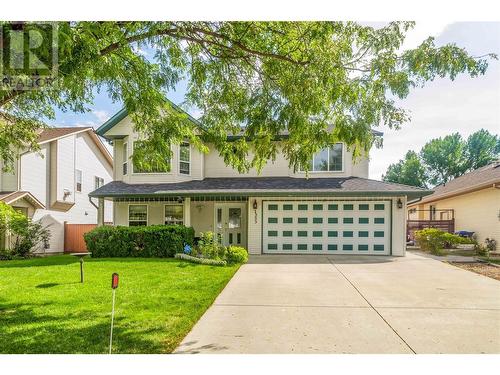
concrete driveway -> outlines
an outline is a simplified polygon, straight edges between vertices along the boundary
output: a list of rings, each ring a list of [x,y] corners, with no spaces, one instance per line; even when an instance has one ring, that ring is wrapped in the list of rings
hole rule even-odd
[[[175,353],[500,353],[500,282],[435,260],[410,253],[404,258],[347,256],[282,256],[278,255],[256,256],[240,269],[213,304],[178,347]]]

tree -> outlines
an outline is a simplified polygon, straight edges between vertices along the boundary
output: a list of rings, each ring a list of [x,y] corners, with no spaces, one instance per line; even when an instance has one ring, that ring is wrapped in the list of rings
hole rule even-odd
[[[415,152],[410,150],[406,153],[405,158],[396,163],[389,166],[385,175],[382,176],[382,180],[384,181],[397,183],[424,188],[428,188],[427,183],[426,169],[419,157]]]
[[[308,167],[312,154],[328,144],[344,141],[356,157],[377,142],[370,128],[384,123],[393,128],[398,128],[408,120],[407,112],[395,104],[393,97],[405,98],[411,89],[437,77],[454,78],[462,72],[474,77],[485,73],[489,59],[497,56],[472,57],[463,49],[453,44],[436,47],[433,38],[429,38],[415,49],[399,52],[407,32],[414,26],[414,22],[392,22],[383,28],[377,29],[352,22],[63,22],[57,24],[59,59],[57,76],[53,85],[28,91],[15,86],[0,91],[0,156],[9,168],[16,157],[12,150],[25,146],[37,150],[36,135],[42,125],[41,118],[54,118],[54,108],[82,112],[92,103],[94,91],[105,90],[114,101],[122,101],[135,124],[135,129],[144,139],[141,150],[133,155],[133,160],[147,169],[153,166],[168,168],[171,144],[186,139],[201,150],[207,151],[200,139],[208,140],[215,146],[226,163],[242,172],[254,167],[260,170],[269,159],[274,159],[278,151],[275,140],[286,130],[290,135],[282,141],[281,150],[293,168]],[[182,78],[187,80],[186,105],[198,108],[202,113],[199,126],[187,120],[186,116],[173,109],[166,96]],[[35,23],[2,24],[5,47],[10,41],[10,30],[34,30],[45,36],[49,31]],[[154,58],[148,59],[140,53],[141,48],[151,48],[155,51]],[[20,73],[7,66],[4,59],[3,74],[8,76]],[[42,44],[38,53],[44,56],[49,54],[51,46]],[[243,135],[236,141],[228,142],[227,133]]]
[[[460,133],[455,133],[442,138],[434,139],[424,145],[420,153],[422,159],[427,168],[429,176],[429,181],[432,185],[436,185],[448,182],[448,181],[465,173],[467,169],[467,160],[465,152],[466,147]]]
[[[452,179],[489,164],[500,157],[500,139],[497,135],[493,135],[483,128],[468,137],[466,141],[457,133],[441,138],[437,138],[427,142],[418,155],[413,151],[408,151],[404,159],[388,167],[386,174],[382,176],[384,181],[400,183],[413,186],[424,187],[433,186],[445,183]]]
[[[482,129],[469,136],[466,142],[466,153],[467,159],[465,167],[469,170],[474,170],[479,168],[492,162],[498,158],[500,154],[500,139],[498,136],[490,134],[486,129]]]

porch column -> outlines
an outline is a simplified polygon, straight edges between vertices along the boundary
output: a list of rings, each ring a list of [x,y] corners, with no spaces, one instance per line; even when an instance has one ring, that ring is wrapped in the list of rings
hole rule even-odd
[[[97,219],[97,225],[99,226],[103,226],[104,224],[104,198],[98,198],[98,202]]]
[[[191,226],[190,219],[190,198],[188,197],[184,199],[184,225],[187,226]]]

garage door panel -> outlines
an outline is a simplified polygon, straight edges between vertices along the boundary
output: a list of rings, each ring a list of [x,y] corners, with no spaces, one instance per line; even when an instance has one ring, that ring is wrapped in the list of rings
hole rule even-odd
[[[263,253],[354,254],[390,254],[390,201],[331,201],[271,201],[263,202],[263,216],[264,220],[263,231]]]

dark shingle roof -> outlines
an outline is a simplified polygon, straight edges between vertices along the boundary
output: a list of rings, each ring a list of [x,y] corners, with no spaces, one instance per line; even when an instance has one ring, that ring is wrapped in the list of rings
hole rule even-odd
[[[466,193],[487,187],[500,183],[500,162],[497,161],[465,174],[450,181],[445,184],[439,185],[433,188],[434,193],[417,203],[421,204],[425,202],[429,202],[448,197]]]
[[[336,178],[314,178],[272,177],[238,177],[236,178],[207,178],[203,180],[198,180],[176,183],[138,184],[129,184],[119,181],[109,183],[89,194],[93,197],[120,197],[173,196],[216,195],[220,194],[229,195],[308,195],[320,193],[330,195],[334,194],[343,195],[369,195],[373,196],[382,195],[406,195],[413,199],[433,193],[431,191],[405,185],[384,182],[356,177]]]

